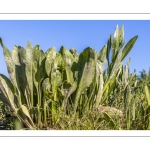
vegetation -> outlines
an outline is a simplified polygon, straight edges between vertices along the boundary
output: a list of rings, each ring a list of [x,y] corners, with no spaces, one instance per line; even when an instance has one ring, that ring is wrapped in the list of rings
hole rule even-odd
[[[129,70],[130,58],[124,67],[123,60],[131,50],[139,36],[132,37],[126,44],[124,40],[124,25],[120,29],[116,26],[115,32],[110,36],[106,45],[105,44],[99,53],[90,47],[84,49],[82,53],[79,55],[75,49],[67,50],[63,45],[57,53],[54,47],[48,49],[45,53],[41,50],[39,45],[32,47],[29,40],[26,47],[16,46],[15,45],[11,53],[0,39],[10,79],[0,73],[0,98],[9,113],[13,119],[10,129],[24,129],[39,130],[48,129],[95,130],[111,129],[116,130],[145,130],[150,129],[150,73],[148,74],[144,71],[141,72],[141,76],[137,77],[136,72],[130,74]]]

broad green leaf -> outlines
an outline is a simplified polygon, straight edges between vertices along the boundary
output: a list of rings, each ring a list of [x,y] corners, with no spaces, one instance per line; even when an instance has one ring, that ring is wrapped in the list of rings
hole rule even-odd
[[[52,62],[52,67],[50,79],[50,82],[52,86],[52,90],[55,94],[56,93],[58,88],[62,83],[62,75],[60,71],[58,70],[57,69],[57,64],[55,59],[53,63]]]
[[[103,90],[104,81],[103,78],[103,72],[102,63],[99,61],[97,61],[97,68],[96,66],[97,72],[96,72],[98,76],[97,86],[98,85],[99,86],[98,89],[96,100],[96,109],[98,107],[102,97],[103,92],[102,94]]]
[[[46,73],[45,70],[45,55],[43,51],[41,50],[39,50],[39,60],[38,60],[36,68],[37,68],[37,71],[35,75],[36,83],[37,81],[40,85],[41,82],[44,78]]]
[[[13,83],[13,85],[14,83],[17,88],[17,84],[15,70],[15,66],[14,62],[12,58],[11,52],[9,51],[7,47],[4,47],[6,46],[2,43],[2,39],[0,39],[1,44],[3,48],[3,52],[5,60],[7,67],[8,72],[11,79]]]
[[[21,109],[23,114],[28,117],[33,125],[34,125],[34,124],[31,118],[28,110],[26,106],[22,105],[21,104]]]
[[[65,63],[62,57],[61,53],[57,53],[56,58],[55,57],[57,65],[57,69],[61,71],[63,73],[65,69]]]
[[[106,96],[110,96],[110,95],[113,91],[116,85],[116,77],[113,77],[111,81],[110,79],[110,83],[108,89],[108,94],[107,92],[108,95]]]
[[[72,70],[72,66],[74,61],[74,57],[73,56],[70,52],[71,51],[69,51],[64,47],[62,46],[59,53],[61,53],[62,57],[63,61],[64,59],[66,72],[67,78],[67,80],[72,83],[74,82],[73,74]]]
[[[50,48],[46,51],[45,55],[46,54],[45,68],[47,74],[49,77],[52,67],[52,63],[53,63],[56,56],[56,50],[53,46],[52,48]]]
[[[21,116],[21,119],[29,128],[33,130],[35,126],[32,119],[31,118],[30,113],[29,115],[29,111],[26,106],[23,105],[22,104],[18,110],[18,114],[20,118]],[[29,123],[28,121],[29,118]]]
[[[78,85],[75,99],[74,114],[76,111],[79,99],[80,96],[82,92],[83,92],[89,87],[93,80],[95,75],[94,73],[96,68],[96,53],[94,49],[93,51],[93,49],[89,47],[87,48],[81,53],[79,57],[78,68]]]
[[[121,69],[122,65],[121,59],[122,53],[122,51],[120,51],[115,55],[117,55],[113,61],[109,66],[109,73],[107,78],[107,82],[110,82],[108,81],[112,79],[110,78],[116,77],[117,72]]]
[[[45,67],[45,58],[46,60],[44,52],[41,50],[40,49],[39,45],[38,45],[34,47],[33,48],[33,60],[32,71],[33,71],[32,73],[34,81],[34,84],[36,88],[37,99],[38,99],[37,101],[38,105],[41,105],[42,92],[40,91],[42,90],[41,87],[41,83],[43,80],[46,74]]]
[[[76,90],[77,86],[77,81],[78,80],[74,81],[72,85],[69,89],[69,90],[67,94],[67,100],[69,98],[72,93]]]
[[[73,84],[69,84],[71,85],[67,84],[70,86],[66,87],[63,87],[66,89],[64,89],[66,93],[65,98],[64,98],[62,106],[63,110],[66,110],[67,102],[67,101],[70,96],[77,88],[77,81],[74,81]]]
[[[134,45],[138,37],[139,36],[136,36],[134,37],[128,41],[128,42],[125,46],[122,52],[121,62],[124,58],[125,58],[130,51]]]
[[[119,46],[121,46],[124,42],[124,26],[123,24],[119,30]]]
[[[14,97],[15,93],[14,88],[10,80],[5,76],[1,74],[0,75],[0,94],[3,98],[2,99],[5,103],[10,105],[13,109],[14,111],[15,109]]]
[[[36,72],[37,73],[39,65],[40,54],[39,45],[36,45],[36,46],[32,48],[32,73],[35,78],[35,76]]]
[[[12,54],[12,59],[15,65],[20,65],[19,56],[19,51],[17,46],[14,46],[11,54]]]
[[[17,84],[16,86],[18,90],[19,94],[23,95],[21,96],[25,95],[25,91],[27,86],[27,81],[25,71],[25,63],[24,65],[25,59],[25,51],[24,49],[20,47],[14,46],[13,50],[12,51],[12,59],[14,63],[15,67],[16,80]],[[23,103],[23,100],[22,101]]]
[[[43,82],[42,83],[42,89],[44,93],[46,90],[50,91],[51,87],[50,83],[49,78],[45,78]]]
[[[111,78],[110,78],[105,82],[103,90],[103,93],[105,93],[106,89],[109,88],[110,85],[111,87],[112,83],[113,85],[116,79],[114,78],[116,78],[115,73],[112,77],[111,75]],[[108,93],[107,92],[107,94],[108,94]]]
[[[106,99],[105,98],[109,96],[109,95],[112,91],[114,86],[115,86],[116,77],[115,76],[111,78],[105,83],[102,94],[103,94],[103,98],[102,96],[103,99],[101,103],[104,103]]]
[[[41,86],[39,86],[41,81],[40,78],[40,71],[39,64],[40,52],[38,44],[37,46],[33,47],[33,52],[32,56],[33,54],[32,69],[32,75],[33,83],[33,87],[34,88],[34,84],[35,86],[35,90],[36,88],[35,93],[34,90],[34,89],[33,90],[34,94],[35,95],[38,97],[36,99],[38,100],[35,102],[34,103],[38,104],[36,103],[40,104],[41,102],[40,103],[41,93],[39,87]]]
[[[118,54],[119,42],[119,31],[118,26],[117,24],[115,31],[112,41],[112,60],[115,56],[117,52]]]
[[[129,72],[130,74],[129,69],[130,58],[129,57],[128,61],[125,66],[123,70],[123,74],[122,78],[126,86],[128,84],[129,80]]]
[[[96,58],[102,62],[105,62],[106,58],[107,49],[107,45],[105,45],[98,54],[98,58]]]
[[[70,52],[73,56],[74,57],[74,61],[72,65],[71,69],[73,73],[73,74],[75,81],[78,77],[78,70],[76,70],[77,68],[77,64],[79,59],[79,55],[75,49],[73,47],[72,49],[71,47]]]
[[[122,65],[121,57],[122,55],[122,51],[120,50],[116,55],[116,56],[112,63],[112,67],[111,65],[112,68],[110,72],[110,78],[116,74],[119,69],[121,69]]]
[[[78,51],[73,48],[71,48],[70,51],[71,54],[73,55],[75,63],[76,62],[78,62],[79,56],[80,55],[76,52]]]
[[[30,93],[30,100],[33,107],[33,49],[31,45],[30,41],[28,41],[26,49],[26,64],[24,65],[26,65],[25,69],[27,80],[28,85]]]
[[[58,91],[58,88],[61,86],[62,82],[62,76],[61,72],[57,69],[57,61],[56,58],[52,64],[52,69],[50,75],[50,82],[52,86],[53,100],[51,108],[53,116],[52,114],[52,117],[55,121],[56,117],[56,112],[57,110],[56,105],[57,107],[56,102],[57,101],[59,100],[57,96],[58,94],[57,95]]]
[[[26,53],[25,49],[22,47],[18,46],[16,49],[16,53],[19,61],[18,63],[19,64],[15,66],[16,74],[17,86],[18,84],[19,89],[21,89],[23,93],[21,94],[25,94],[25,91],[27,87],[27,80],[25,70]],[[14,58],[15,56],[15,55],[13,56]],[[12,54],[13,55],[13,51]],[[17,53],[18,51],[18,55]]]
[[[9,100],[8,99],[2,91],[3,90],[1,86],[0,88],[0,101],[1,101],[7,105],[10,106]]]
[[[19,46],[18,45],[19,53],[19,58],[20,64],[25,64],[26,60],[26,51],[23,47]]]
[[[45,55],[43,51],[39,49],[41,48],[39,47],[41,46],[37,45],[36,46],[32,48],[32,77],[35,87],[36,87],[36,91],[33,92],[35,93],[33,94],[37,95],[37,100],[38,101],[34,100],[35,105],[36,105],[37,101],[40,106],[41,104],[41,83],[44,78],[46,73],[45,70]],[[33,85],[33,90],[34,90],[34,86]]]

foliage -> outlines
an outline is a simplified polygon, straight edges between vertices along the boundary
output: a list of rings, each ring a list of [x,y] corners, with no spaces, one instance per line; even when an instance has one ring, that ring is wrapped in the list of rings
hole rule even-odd
[[[18,126],[15,129],[23,128],[21,124],[19,128],[19,123],[20,123],[27,128],[34,130],[43,129],[103,129],[124,129],[128,130],[139,129],[150,129],[150,120],[149,116],[150,104],[150,94],[149,79],[147,76],[137,77],[136,72],[130,74],[129,68],[130,58],[124,67],[123,61],[131,50],[139,36],[132,37],[126,44],[124,38],[124,25],[120,29],[116,26],[115,32],[110,36],[106,45],[98,52],[90,47],[88,47],[79,55],[75,49],[67,50],[63,45],[57,53],[54,47],[48,49],[45,53],[40,49],[39,45],[32,47],[32,46],[29,40],[26,47],[16,46],[15,45],[11,53],[3,43],[1,38],[1,43],[10,79],[0,73],[0,100],[8,106],[13,113],[19,120]]]
[[[12,119],[12,113],[9,108],[10,107],[6,107],[8,106],[6,105],[0,101],[0,130],[5,130],[3,129],[8,130],[13,129],[12,121],[13,117]]]

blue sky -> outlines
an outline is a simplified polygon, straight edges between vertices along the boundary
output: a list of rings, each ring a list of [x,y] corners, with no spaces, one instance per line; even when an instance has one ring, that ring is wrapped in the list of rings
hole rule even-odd
[[[44,51],[53,46],[55,46],[58,52],[62,45],[69,49],[73,47],[80,53],[87,47],[90,46],[96,50],[96,51],[100,51],[102,47],[106,44],[109,37],[112,32],[113,34],[117,23],[120,28],[122,24],[124,24],[125,30],[125,40],[126,42],[138,34],[138,38],[133,48],[127,57],[124,61],[125,63],[129,57],[131,58],[130,69],[131,74],[136,68],[137,74],[144,69],[148,71],[150,66],[150,21],[138,20],[139,21],[131,20],[100,20],[44,20],[32,21],[34,20],[27,21],[29,20],[20,20],[16,21],[14,20],[10,21],[0,20],[0,36],[2,39],[5,46],[7,46],[9,50],[12,50],[13,46],[16,45],[20,46],[25,47],[28,40],[30,40],[33,46],[40,45],[41,49]],[[0,45],[0,73],[8,76],[7,70],[4,59],[3,54],[2,48]]]

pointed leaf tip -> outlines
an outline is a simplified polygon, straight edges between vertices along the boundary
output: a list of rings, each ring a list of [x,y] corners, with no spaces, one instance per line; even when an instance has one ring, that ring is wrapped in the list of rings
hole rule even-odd
[[[136,37],[135,35],[132,39],[131,38],[125,46],[122,52],[122,56],[121,61],[124,59],[133,47],[138,37],[138,34]]]
[[[0,43],[2,47],[4,46],[2,40],[2,38],[0,38]]]
[[[27,47],[32,47],[31,42],[29,39],[27,42]]]

